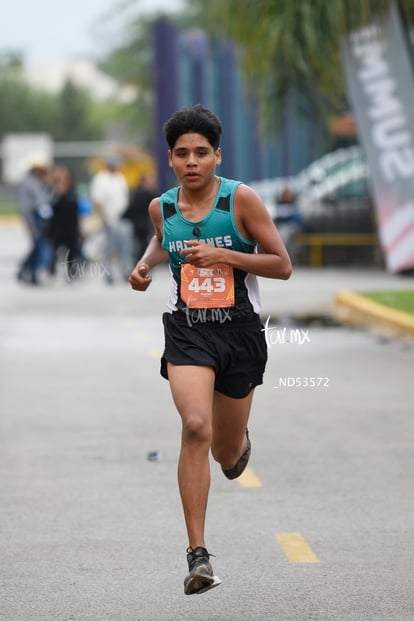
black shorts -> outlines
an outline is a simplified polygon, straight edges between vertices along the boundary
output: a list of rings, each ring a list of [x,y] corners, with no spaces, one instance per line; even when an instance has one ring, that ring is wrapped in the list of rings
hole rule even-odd
[[[189,325],[185,317],[180,313],[172,313],[165,312],[163,318],[165,341],[165,348],[161,361],[161,375],[168,380],[167,361],[177,366],[190,365],[211,366],[215,372],[215,390],[233,398],[243,398],[247,396],[252,388],[263,383],[263,376],[267,360],[267,347],[263,327],[258,316],[252,318],[245,321],[230,322],[223,324],[211,323],[195,324]]]

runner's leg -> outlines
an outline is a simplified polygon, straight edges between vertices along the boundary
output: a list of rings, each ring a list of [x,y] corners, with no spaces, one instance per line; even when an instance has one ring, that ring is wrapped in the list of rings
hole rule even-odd
[[[211,449],[213,458],[218,461],[223,469],[228,469],[233,467],[247,447],[246,430],[254,392],[253,388],[245,398],[237,399],[229,397],[217,391],[214,392],[213,411],[213,433]]]
[[[173,399],[182,420],[182,435],[181,448],[178,466],[178,481],[190,546],[194,549],[199,546],[205,547],[204,538],[205,519],[210,482],[209,452],[212,433],[212,413],[215,375],[214,371],[211,367],[203,366],[179,366],[168,363],[168,376]]]

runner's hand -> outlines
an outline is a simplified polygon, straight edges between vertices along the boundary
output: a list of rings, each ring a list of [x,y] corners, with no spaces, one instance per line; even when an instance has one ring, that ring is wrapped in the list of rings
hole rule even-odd
[[[198,267],[209,267],[219,262],[223,262],[221,249],[199,241],[200,240],[185,240],[186,247],[179,253],[181,257],[185,258],[186,262]]]
[[[139,263],[134,269],[128,279],[131,286],[134,290],[139,291],[145,291],[152,282],[152,276],[148,275],[149,267],[146,263]]]

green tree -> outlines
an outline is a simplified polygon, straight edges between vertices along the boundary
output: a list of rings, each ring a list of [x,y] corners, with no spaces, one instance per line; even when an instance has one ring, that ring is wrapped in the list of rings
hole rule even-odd
[[[28,132],[49,132],[50,128],[51,120],[55,118],[57,103],[55,97],[41,91],[31,88],[21,79],[9,73],[0,71],[0,138],[9,133]]]
[[[122,0],[115,5],[114,10],[118,18],[125,13],[125,25],[120,45],[112,50],[100,63],[100,68],[116,79],[122,84],[135,86],[137,93],[136,100],[122,107],[123,122],[130,128],[130,132],[144,147],[152,148],[153,132],[154,90],[153,79],[153,52],[152,37],[154,24],[158,19],[167,18],[171,21],[182,24],[193,24],[192,11],[187,12],[183,15],[164,11],[158,11],[142,16],[130,17],[130,11],[136,4],[136,0]]]
[[[0,140],[5,134],[14,133],[48,133],[55,141],[92,140],[101,140],[104,136],[106,128],[110,123],[123,121],[124,106],[113,102],[95,102],[86,91],[76,86],[71,82],[66,83],[59,94],[51,94],[41,89],[32,87],[23,79],[20,69],[7,64],[2,64],[0,59]]]
[[[21,68],[23,65],[23,54],[18,51],[10,50],[12,51],[8,51],[0,53],[0,72],[5,73],[3,72],[7,71],[11,72]]]
[[[95,108],[98,106],[84,89],[78,87],[69,80],[64,85],[58,97],[58,103],[54,126],[53,134],[54,140],[96,140],[102,138],[102,129],[95,120]]]
[[[122,44],[114,49],[104,58],[100,64],[101,69],[119,81],[120,84],[133,86],[137,91],[136,100],[112,110],[118,118],[122,115],[123,122],[127,127],[132,135],[145,146],[149,146],[151,139],[153,97],[152,80],[152,74],[151,19],[143,18],[141,20],[135,19],[127,25]]]
[[[268,114],[275,101],[282,102],[291,89],[301,92],[324,112],[338,111],[343,107],[345,90],[340,51],[340,43],[345,33],[366,23],[374,17],[380,18],[389,5],[390,0],[301,0],[211,0],[207,3],[202,0],[188,0],[199,23],[216,36],[224,36],[232,40],[241,50],[244,70],[249,80],[253,82],[259,95],[262,110]],[[407,28],[414,15],[414,0],[401,0],[400,4],[404,15]]]

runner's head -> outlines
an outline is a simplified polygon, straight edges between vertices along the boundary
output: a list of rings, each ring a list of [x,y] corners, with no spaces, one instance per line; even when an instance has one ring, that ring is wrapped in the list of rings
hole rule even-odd
[[[215,151],[219,148],[220,140],[222,129],[220,121],[211,111],[200,104],[198,104],[191,108],[179,110],[164,124],[163,128],[168,145],[171,150],[174,148],[175,144],[180,136],[187,133],[196,133],[205,137],[212,146]]]

